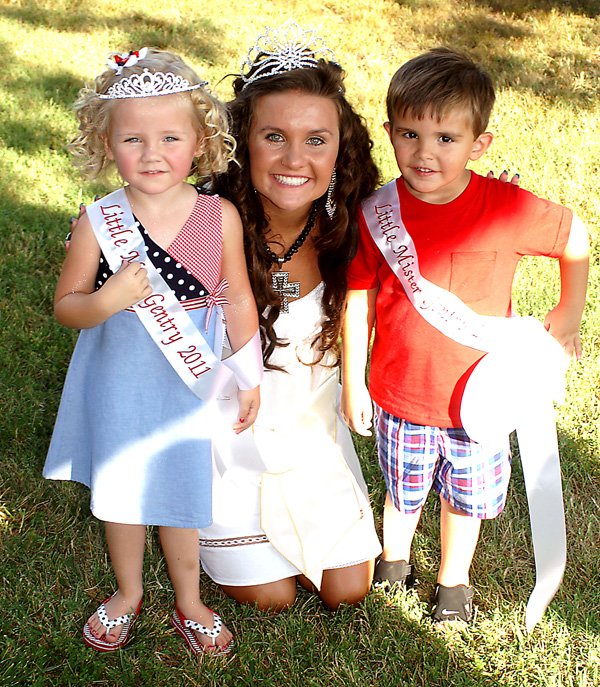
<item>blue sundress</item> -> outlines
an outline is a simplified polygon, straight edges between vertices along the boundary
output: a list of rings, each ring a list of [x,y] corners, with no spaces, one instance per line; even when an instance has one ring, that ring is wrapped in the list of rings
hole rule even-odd
[[[77,481],[91,488],[91,512],[99,519],[110,522],[192,528],[205,527],[211,523],[211,443],[210,436],[212,405],[203,402],[189,390],[154,343],[133,310],[123,310],[96,327],[81,331],[69,366],[56,422],[43,473],[46,478]],[[222,317],[220,308],[210,308],[211,298],[219,289],[222,241],[221,202],[216,196],[199,195],[192,214],[167,251],[159,247],[141,226],[148,254],[217,356],[221,356],[222,340],[215,340],[217,320]],[[102,256],[96,280],[98,289],[111,274]]]

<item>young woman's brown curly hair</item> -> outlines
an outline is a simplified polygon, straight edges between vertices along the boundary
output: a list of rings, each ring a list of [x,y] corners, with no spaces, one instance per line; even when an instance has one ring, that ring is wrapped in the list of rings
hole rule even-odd
[[[321,360],[326,351],[333,350],[339,355],[338,345],[347,287],[346,270],[355,250],[357,227],[356,215],[360,202],[374,191],[379,181],[379,174],[371,155],[373,145],[364,121],[353,109],[345,97],[343,82],[344,72],[340,66],[332,62],[320,61],[317,67],[295,70],[259,79],[243,87],[245,82],[239,77],[234,83],[235,99],[228,104],[231,121],[231,132],[237,142],[236,157],[239,164],[230,166],[229,172],[216,180],[216,191],[231,200],[239,210],[244,228],[246,257],[251,281],[259,312],[265,364],[269,368],[268,359],[278,343],[273,326],[280,313],[280,298],[272,288],[270,274],[272,260],[266,250],[265,235],[269,223],[258,195],[254,191],[251,180],[248,141],[255,104],[260,97],[271,94],[292,91],[328,98],[336,104],[339,115],[340,137],[336,168],[337,179],[333,196],[337,209],[331,220],[324,209],[325,195],[317,201],[319,207],[316,224],[312,234],[324,287],[322,306],[325,317],[317,346],[317,363]],[[268,306],[268,315],[263,313]]]

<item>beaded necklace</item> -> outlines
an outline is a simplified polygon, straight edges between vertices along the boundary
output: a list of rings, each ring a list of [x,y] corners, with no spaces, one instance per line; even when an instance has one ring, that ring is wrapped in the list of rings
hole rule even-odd
[[[281,300],[281,312],[285,313],[289,313],[289,298],[298,298],[300,295],[300,282],[288,282],[289,272],[282,270],[282,265],[291,260],[305,242],[315,224],[317,209],[316,204],[313,204],[305,225],[296,239],[287,251],[281,256],[279,256],[271,250],[265,240],[265,247],[266,251],[273,262],[279,265],[279,271],[271,273],[272,283],[272,288],[279,296]]]

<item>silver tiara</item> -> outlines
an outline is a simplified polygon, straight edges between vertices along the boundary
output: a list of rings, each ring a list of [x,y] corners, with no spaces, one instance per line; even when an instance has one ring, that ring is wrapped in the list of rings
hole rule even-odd
[[[202,81],[197,84],[190,84],[188,80],[171,72],[152,72],[146,67],[141,74],[133,74],[123,78],[111,85],[105,94],[101,94],[98,98],[107,100],[112,99],[139,98],[166,95],[190,91],[206,86],[208,82]]]
[[[240,75],[244,83],[243,90],[254,81],[274,75],[302,68],[317,68],[320,60],[336,62],[334,53],[312,29],[304,30],[294,20],[289,20],[277,28],[265,27],[265,33],[260,35],[254,44],[250,49],[246,58],[242,64]]]

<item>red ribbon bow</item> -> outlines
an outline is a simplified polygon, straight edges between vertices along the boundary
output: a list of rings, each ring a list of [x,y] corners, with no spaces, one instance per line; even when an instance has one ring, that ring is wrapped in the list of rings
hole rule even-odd
[[[216,287],[213,293],[207,295],[205,299],[208,307],[206,321],[206,327],[208,330],[208,323],[209,323],[211,314],[215,306],[219,305],[221,306],[229,304],[227,298],[222,293],[227,289],[229,285],[227,281],[224,278]]]
[[[139,51],[131,51],[126,55],[124,56],[120,54],[114,54],[113,57],[114,62],[119,66],[123,67],[131,56],[139,57]]]

